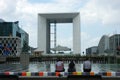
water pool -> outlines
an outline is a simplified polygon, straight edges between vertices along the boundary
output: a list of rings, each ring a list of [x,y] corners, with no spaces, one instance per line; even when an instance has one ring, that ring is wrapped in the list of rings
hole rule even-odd
[[[0,72],[10,71],[14,72],[18,72],[27,71],[34,72],[45,71],[54,72],[55,70],[55,65],[56,64],[52,63],[39,62],[35,63],[30,63],[29,65],[25,66],[22,65],[18,63],[14,63],[0,64]],[[115,72],[120,71],[120,64],[92,64],[92,71],[97,72],[101,72],[106,71]],[[83,72],[83,64],[76,64],[76,71],[79,71]],[[66,63],[64,64],[65,68],[65,72],[67,72],[68,66],[68,64]]]

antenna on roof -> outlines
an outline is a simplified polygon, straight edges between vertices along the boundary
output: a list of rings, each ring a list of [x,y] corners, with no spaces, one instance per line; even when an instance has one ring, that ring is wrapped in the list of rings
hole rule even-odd
[[[115,27],[115,33],[113,34],[117,34],[117,25],[115,25],[114,29]]]

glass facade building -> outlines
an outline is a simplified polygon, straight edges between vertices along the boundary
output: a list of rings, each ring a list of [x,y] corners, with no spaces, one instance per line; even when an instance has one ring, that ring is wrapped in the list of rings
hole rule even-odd
[[[97,52],[97,50],[98,46],[92,46],[94,47],[90,47],[86,49],[86,55],[98,55]]]
[[[21,42],[21,50],[23,46],[23,44],[25,41],[28,45],[29,41],[29,35],[23,30],[19,27],[19,22],[18,21],[14,22],[9,22],[1,21],[0,24],[0,37],[12,37],[16,38],[16,37],[20,38]]]
[[[3,22],[1,23],[0,24],[0,36],[10,36],[8,35],[12,34],[12,23]]]
[[[104,35],[100,40],[98,46],[98,51],[99,55],[120,55],[120,34],[115,34],[111,36]]]
[[[110,41],[109,45],[110,43],[110,48],[111,52],[115,55],[118,54],[116,55],[120,55],[120,51],[119,51],[116,49],[120,47],[120,34],[116,34],[110,37]]]

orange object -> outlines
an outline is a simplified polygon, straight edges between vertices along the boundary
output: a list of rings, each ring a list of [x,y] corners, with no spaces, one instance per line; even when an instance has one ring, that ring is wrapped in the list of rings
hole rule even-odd
[[[56,72],[56,76],[59,76],[60,74],[60,72]]]
[[[107,76],[112,76],[112,73],[111,72],[107,72]]]
[[[73,75],[77,75],[77,72],[72,72]]]
[[[90,72],[90,76],[91,74],[93,77],[94,73],[95,72]]]

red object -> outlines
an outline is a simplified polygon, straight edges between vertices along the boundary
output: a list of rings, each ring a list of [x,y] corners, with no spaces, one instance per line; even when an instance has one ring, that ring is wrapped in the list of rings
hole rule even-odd
[[[9,75],[9,72],[4,72],[5,75]]]
[[[43,72],[39,72],[39,76],[43,76]]]
[[[22,76],[26,76],[26,72],[22,72]]]
[[[56,76],[59,76],[60,74],[60,72],[56,72]]]

